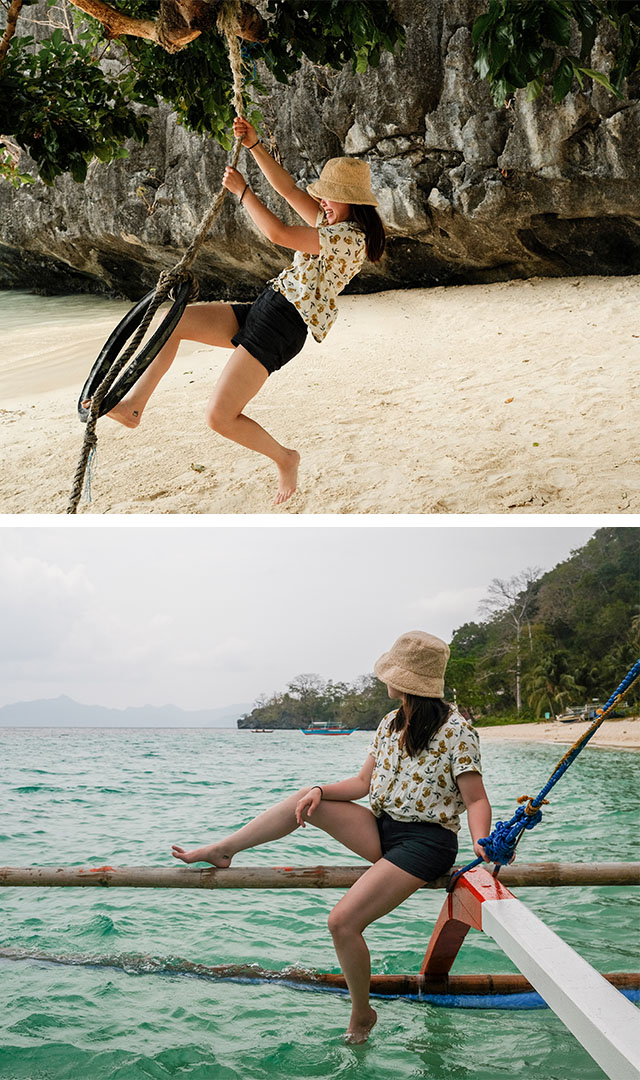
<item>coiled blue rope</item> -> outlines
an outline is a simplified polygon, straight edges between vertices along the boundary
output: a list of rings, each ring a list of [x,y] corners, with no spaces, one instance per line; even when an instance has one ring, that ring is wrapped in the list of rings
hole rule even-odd
[[[597,730],[607,715],[621,699],[631,686],[640,676],[640,660],[639,658],[597,715],[593,724],[576,742],[559,762],[546,783],[536,797],[532,799],[523,795],[518,801],[527,805],[518,807],[514,815],[508,822],[498,821],[489,836],[478,841],[489,857],[489,861],[495,863],[494,876],[497,876],[500,867],[509,863],[515,853],[516,846],[525,831],[534,828],[543,818],[541,806],[547,802],[546,796],[560,779]],[[485,861],[479,857],[453,874],[448,885],[448,891],[452,890],[460,876]]]

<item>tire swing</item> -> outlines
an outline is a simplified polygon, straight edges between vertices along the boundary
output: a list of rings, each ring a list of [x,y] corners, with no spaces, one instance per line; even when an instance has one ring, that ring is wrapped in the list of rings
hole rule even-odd
[[[69,515],[76,513],[86,483],[87,497],[91,486],[90,463],[97,447],[96,425],[98,418],[111,410],[142,375],[175,329],[188,302],[197,299],[197,282],[189,270],[205,240],[213,222],[220,212],[227,190],[222,186],[216,194],[193,239],[180,260],[173,268],[161,273],[156,288],[135,305],[111,334],[93,366],[81,393],[78,405],[79,419],[86,424],[82,447],[66,511]],[[242,58],[238,35],[242,12],[242,0],[226,0],[220,6],[217,24],[219,32],[225,34],[233,80],[233,103],[237,115],[243,115],[242,80]],[[171,308],[146,345],[135,355],[157,310],[168,297],[173,301]],[[240,138],[236,138],[230,164],[236,168],[242,145]],[[89,409],[81,404],[90,399]]]
[[[148,342],[131,362],[119,379],[103,397],[97,410],[98,417],[105,415],[114,408],[137,381],[158,354],[177,326],[191,297],[192,283],[185,278],[172,290],[173,303],[162,322]],[[78,414],[81,421],[87,423],[91,409],[82,404],[92,398],[133,334],[141,324],[157,293],[154,288],[128,312],[108,338],[97,358],[82,389],[78,402]]]

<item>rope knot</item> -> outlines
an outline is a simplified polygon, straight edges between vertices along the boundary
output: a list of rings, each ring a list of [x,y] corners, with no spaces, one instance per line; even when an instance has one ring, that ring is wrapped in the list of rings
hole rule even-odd
[[[540,813],[539,821],[541,818],[540,805],[548,805],[548,799],[541,799],[536,806],[534,802],[533,798],[527,795],[523,795],[517,798],[518,804],[527,803],[527,804],[523,809],[525,814],[530,818],[536,817]]]
[[[199,283],[197,277],[186,268],[179,265],[169,270],[162,271],[160,275],[156,291],[156,295],[161,295],[172,300],[176,300],[175,290],[182,282],[187,281],[190,283],[190,290],[188,298],[188,303],[193,303],[199,298]]]

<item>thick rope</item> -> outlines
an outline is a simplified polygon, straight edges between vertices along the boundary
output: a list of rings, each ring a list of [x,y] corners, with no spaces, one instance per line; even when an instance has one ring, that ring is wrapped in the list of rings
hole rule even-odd
[[[183,280],[191,278],[193,285],[191,301],[197,299],[197,282],[189,270],[204,243],[214,221],[219,214],[228,190],[221,186],[200,224],[192,241],[175,267],[160,274],[153,299],[136,333],[124,353],[116,358],[93,395],[81,451],[66,512],[75,515],[81,498],[90,455],[97,447],[96,426],[102,401],[121,373],[131,362],[157,310],[168,296],[173,286]],[[243,115],[243,83],[241,46],[237,35],[241,6],[238,0],[227,0],[221,5],[217,21],[218,30],[226,37],[230,65],[233,77],[233,103],[237,116]],[[230,163],[235,168],[238,162],[242,145],[241,139],[236,137]]]
[[[517,801],[521,804],[508,822],[497,821],[489,837],[477,840],[485,850],[491,862],[497,864],[493,875],[497,876],[500,866],[509,863],[521,838],[526,830],[530,830],[542,820],[541,806],[548,802],[546,796],[559,780],[596,732],[609,714],[636,683],[640,681],[640,658],[633,666],[602,708],[597,710],[594,722],[573,745],[557,764],[546,783],[536,797],[522,796]],[[460,875],[481,864],[485,860],[477,858],[452,875],[449,885],[449,892],[454,886]]]

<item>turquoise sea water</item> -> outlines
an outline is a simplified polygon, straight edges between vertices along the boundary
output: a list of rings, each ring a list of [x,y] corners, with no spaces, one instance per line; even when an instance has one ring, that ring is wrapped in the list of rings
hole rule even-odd
[[[367,1046],[350,1048],[341,1042],[350,1008],[346,997],[271,984],[252,985],[199,978],[174,970],[183,960],[207,965],[254,962],[272,970],[294,965],[338,971],[325,918],[341,894],[336,890],[194,892],[171,890],[26,889],[0,889],[0,950],[16,950],[19,959],[0,958],[0,1080],[137,1080],[144,1077],[187,1077],[199,1080],[270,1080],[275,1077],[440,1080],[498,1080],[536,1075],[537,1080],[601,1080],[604,1074],[549,1010],[505,1012],[448,1009],[397,999],[378,1002],[378,1026]],[[170,843],[190,846],[227,832],[303,783],[341,778],[359,770],[370,737],[365,733],[329,740],[283,731],[266,736],[234,731],[1,730],[0,735],[1,786],[0,855],[1,865],[171,865]],[[522,841],[521,860],[616,861],[638,859],[640,753],[587,749],[556,788],[543,823]],[[517,895],[600,971],[638,970],[639,897],[631,888],[515,889]],[[367,931],[374,972],[417,972],[444,893],[423,891]],[[484,748],[485,777],[496,817],[511,816],[517,795],[538,791],[560,754],[556,746],[493,742]],[[319,831],[308,828],[265,848],[240,854],[234,865],[355,864],[357,859]],[[513,970],[510,963],[492,941],[472,930],[455,965],[456,972]],[[460,858],[472,856],[464,822]],[[69,961],[99,959],[107,966],[80,966]]]

